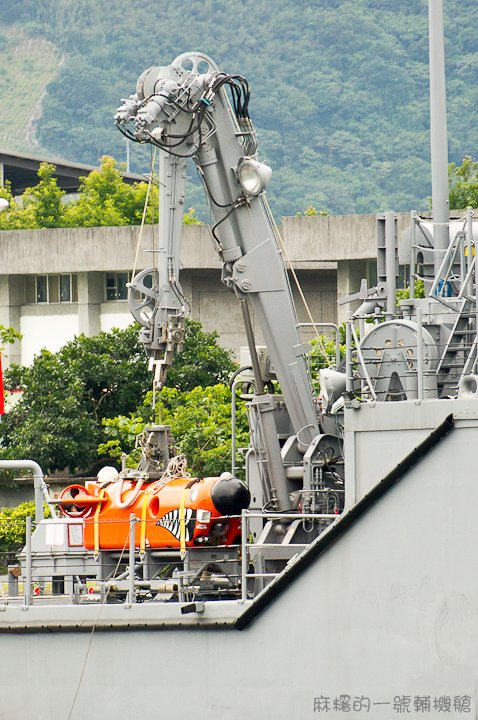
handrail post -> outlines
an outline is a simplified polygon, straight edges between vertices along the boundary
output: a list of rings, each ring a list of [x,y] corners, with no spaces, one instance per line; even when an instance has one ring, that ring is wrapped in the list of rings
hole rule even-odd
[[[136,517],[134,513],[131,513],[129,517],[129,581],[128,602],[132,605],[135,601],[135,533]]]
[[[340,353],[340,331],[337,325],[333,324],[335,325],[336,335],[336,365],[337,369],[339,369],[340,361],[341,360]]]
[[[352,392],[353,388],[353,372],[352,349],[352,331],[351,327],[352,319],[350,315],[349,315],[346,321],[346,392]]]
[[[416,229],[417,215],[416,211],[411,211],[411,222],[410,245],[410,268],[409,291],[409,298],[414,300],[415,296],[415,284],[416,262]]]
[[[478,336],[478,237],[472,237],[472,246],[474,250],[475,254],[474,260],[475,290],[475,328],[477,338]],[[478,347],[477,349],[477,357],[475,362],[475,366],[478,359]],[[474,280],[471,280],[472,285]]]
[[[396,294],[396,212],[385,212],[385,269],[387,293],[385,315],[386,319],[393,319],[396,314],[396,305],[397,303]],[[361,326],[361,338],[363,336]]]
[[[423,333],[422,312],[422,308],[417,308],[417,397],[420,402],[423,400]]]
[[[467,208],[466,224],[467,258],[467,269],[469,270],[473,263],[473,249],[472,251],[473,243],[473,211],[471,208]]]
[[[236,468],[236,412],[237,406],[236,393],[236,389],[239,384],[241,384],[241,381],[236,379],[233,383],[231,388],[232,396],[231,426],[231,472],[233,476],[235,476]]]
[[[362,352],[360,346],[359,339],[357,335],[354,327],[351,321],[351,330],[352,336],[355,342],[357,355],[360,364],[370,393],[374,402],[377,400],[377,397],[370,378]]]
[[[31,605],[32,599],[32,546],[31,542],[32,524],[32,520],[31,516],[26,516],[26,534],[25,555],[26,569],[25,567],[24,590],[24,605],[27,607]]]
[[[247,561],[247,547],[248,527],[246,510],[242,509],[241,536],[241,598],[244,602],[247,598],[247,579],[246,577],[248,564]]]

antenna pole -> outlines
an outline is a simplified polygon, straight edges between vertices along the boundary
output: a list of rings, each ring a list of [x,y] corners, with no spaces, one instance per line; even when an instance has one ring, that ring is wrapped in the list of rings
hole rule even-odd
[[[443,0],[429,0],[429,56],[430,78],[430,127],[431,149],[432,189],[432,204],[434,228],[434,249],[442,252],[435,253],[434,264],[436,274],[439,269],[449,242],[449,210],[448,187],[448,148],[446,102],[443,14]]]

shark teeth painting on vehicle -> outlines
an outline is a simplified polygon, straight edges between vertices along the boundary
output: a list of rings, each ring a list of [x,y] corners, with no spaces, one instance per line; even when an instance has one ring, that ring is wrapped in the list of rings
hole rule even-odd
[[[179,509],[174,509],[163,516],[157,523],[157,525],[167,530],[178,540],[180,540],[180,513]],[[184,512],[185,532],[185,536],[186,542],[189,542],[192,536],[194,529],[196,514],[191,508],[185,508]]]

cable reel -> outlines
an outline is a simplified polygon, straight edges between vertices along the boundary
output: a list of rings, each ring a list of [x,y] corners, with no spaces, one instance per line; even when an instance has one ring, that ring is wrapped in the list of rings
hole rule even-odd
[[[219,69],[215,62],[206,54],[199,52],[187,52],[181,54],[175,58],[171,64],[173,66],[179,66],[185,70],[190,72],[194,75],[199,75],[206,74],[210,72],[218,72]]]
[[[154,310],[157,302],[159,291],[159,275],[157,270],[153,268],[149,268],[142,271],[135,276],[129,284],[128,297],[128,303],[132,314],[138,323],[144,327],[149,327]]]

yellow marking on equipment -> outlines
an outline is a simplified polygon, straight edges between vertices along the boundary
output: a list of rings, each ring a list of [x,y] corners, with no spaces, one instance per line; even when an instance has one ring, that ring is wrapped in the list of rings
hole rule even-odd
[[[141,513],[141,518],[140,541],[140,557],[143,557],[145,553],[146,539],[146,515],[149,499],[150,493],[148,493],[148,488],[145,492],[143,499]]]
[[[180,534],[180,549],[181,557],[184,557],[186,550],[186,536],[185,513],[185,507],[186,497],[188,493],[188,488],[186,487],[183,491],[181,497],[179,512]]]

